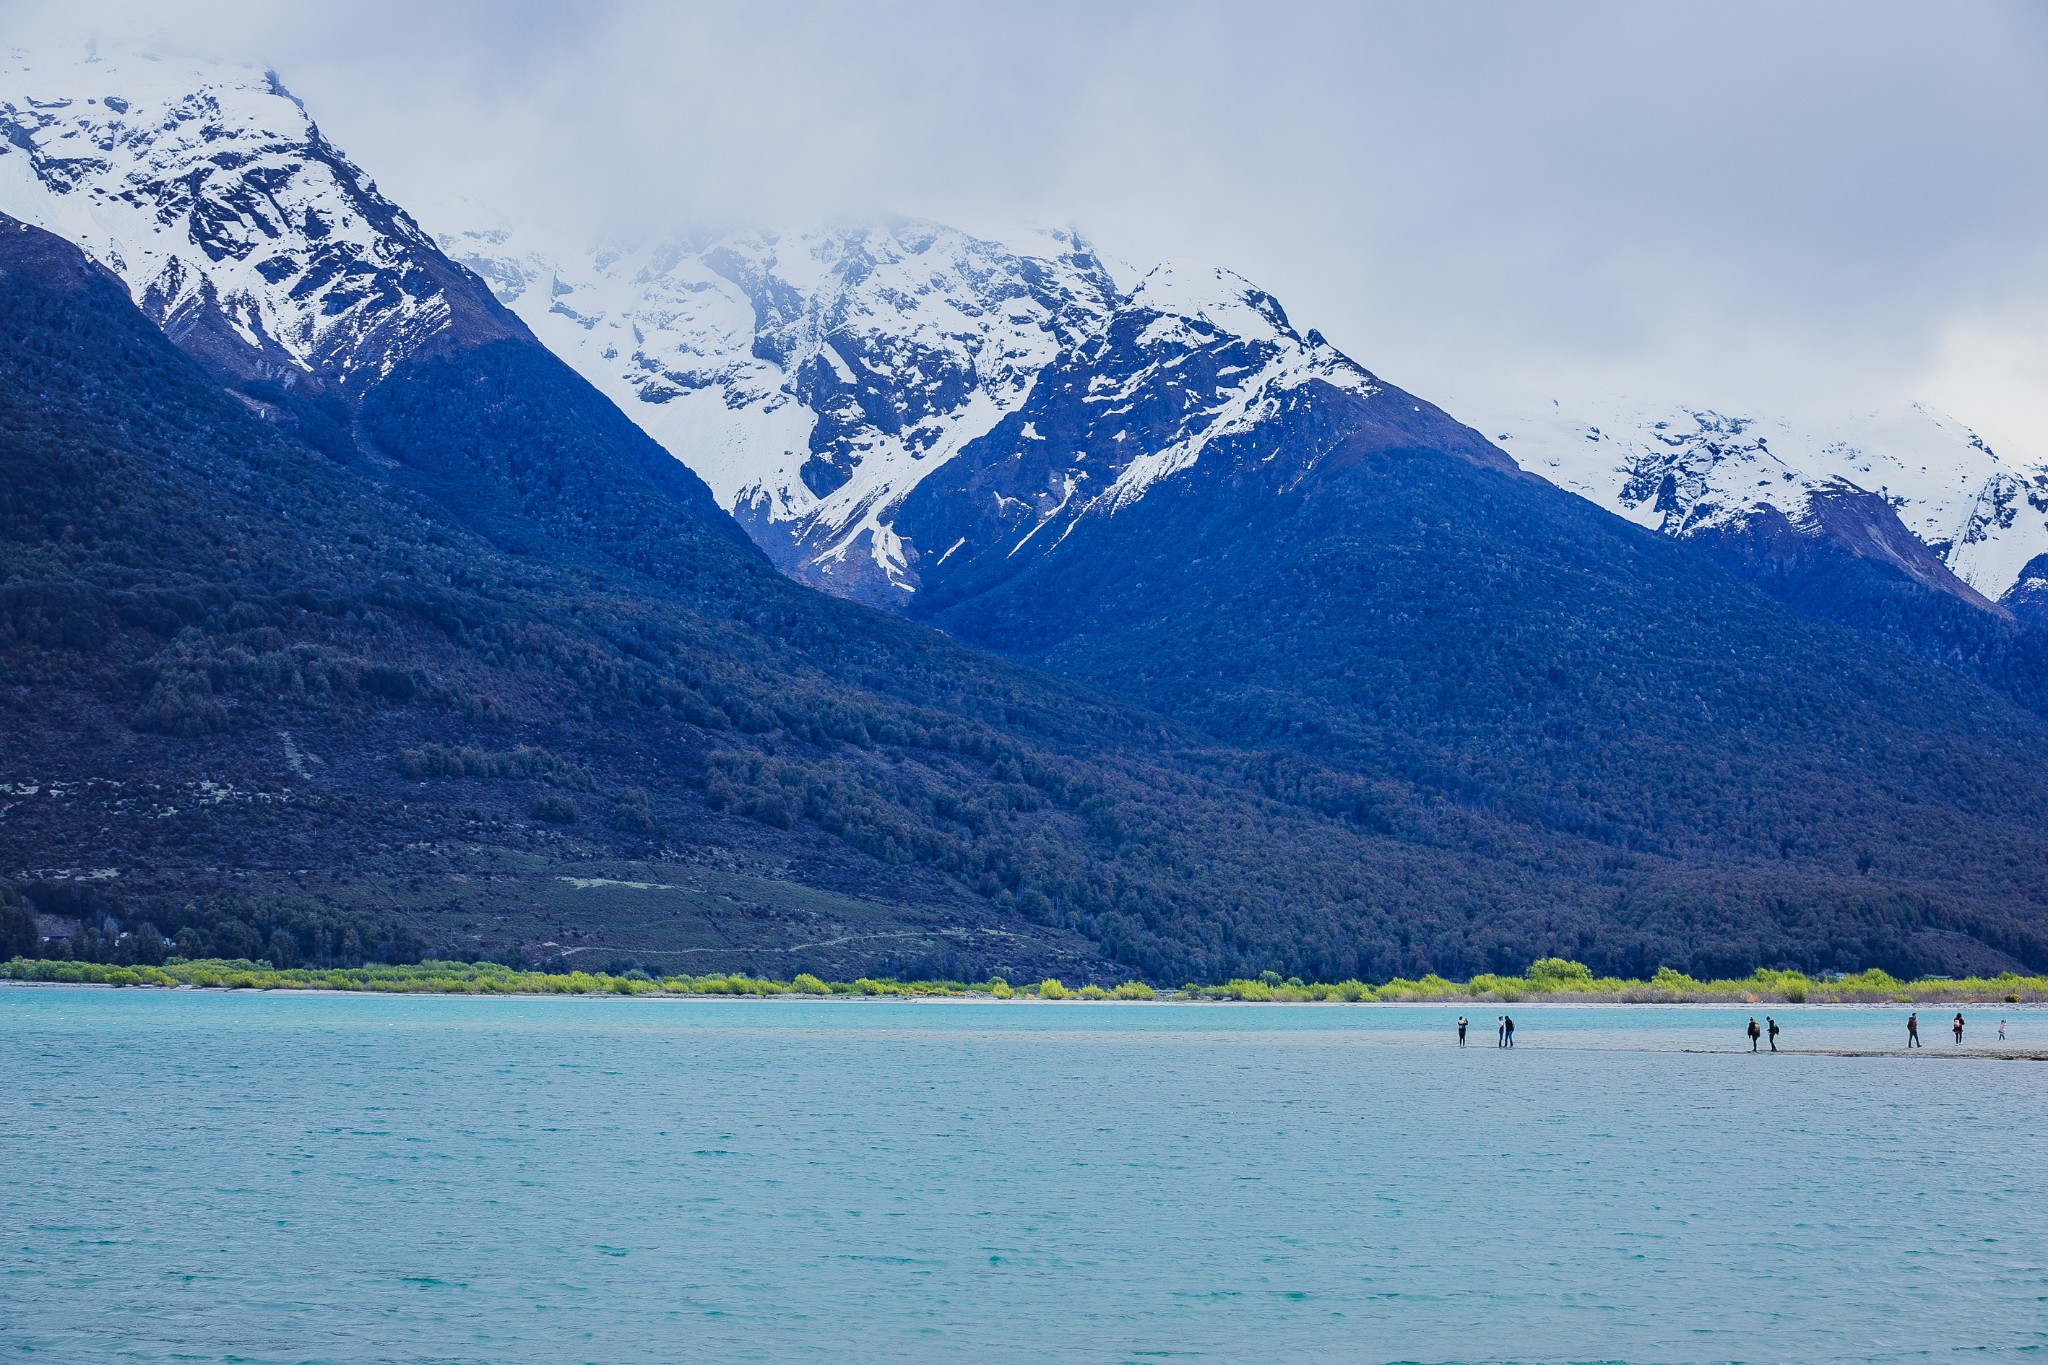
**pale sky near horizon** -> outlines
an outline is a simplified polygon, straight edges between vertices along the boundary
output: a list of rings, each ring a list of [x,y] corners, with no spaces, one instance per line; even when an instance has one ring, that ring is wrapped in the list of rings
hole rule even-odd
[[[272,65],[336,143],[433,231],[513,221],[562,238],[704,220],[786,226],[885,210],[979,231],[1071,223],[1120,258],[1224,264],[1249,277],[1371,369],[1458,412],[1523,396],[1606,392],[1815,418],[1921,399],[1957,415],[2013,456],[2048,458],[2048,6],[2020,3],[1425,4],[903,3],[839,4],[359,0],[347,5],[245,0],[0,0],[0,47],[83,40]]]

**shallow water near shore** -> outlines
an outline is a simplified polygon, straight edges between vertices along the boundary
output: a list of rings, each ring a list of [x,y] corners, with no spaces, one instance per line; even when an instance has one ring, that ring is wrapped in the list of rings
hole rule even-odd
[[[1863,1050],[1901,1045],[1905,1008],[1515,1006],[1517,1049],[1494,1048],[1494,1015],[1471,1010],[1472,1047],[1454,1047],[1452,1006],[1145,1006],[344,996],[29,988],[0,990],[0,1333],[21,1358],[215,1361],[493,1361],[756,1359],[1647,1361],[1914,1360],[2048,1351],[2048,1251],[2032,1229],[2048,1191],[2048,1066],[2014,1061],[1748,1054],[1743,1024],[1775,1014],[1786,1046]],[[2048,1048],[2048,1011],[1967,1007],[1966,1048],[1991,1047],[2001,1014],[2014,1049]],[[1928,1052],[1951,1051],[1947,1010],[1920,1011]]]

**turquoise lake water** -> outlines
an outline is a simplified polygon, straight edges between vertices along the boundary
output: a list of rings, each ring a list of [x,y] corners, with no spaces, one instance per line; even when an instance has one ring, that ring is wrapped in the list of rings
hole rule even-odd
[[[1468,1051],[1449,1044],[1455,1009],[424,998],[0,989],[0,1335],[13,1359],[174,1361],[1153,1360],[1744,1361],[1995,1359],[2048,1354],[2048,1064],[1683,1052],[1737,1046],[1749,1010],[1518,1007],[1518,1049],[1501,1053],[1482,1010]],[[1787,1045],[1888,1047],[1902,1040],[1902,1010],[1782,1009]],[[2048,1012],[1971,1009],[1970,1041],[1988,1041],[2002,1012],[2014,1044],[2048,1047]],[[1941,1010],[1927,1010],[1929,1050],[1952,1050]]]

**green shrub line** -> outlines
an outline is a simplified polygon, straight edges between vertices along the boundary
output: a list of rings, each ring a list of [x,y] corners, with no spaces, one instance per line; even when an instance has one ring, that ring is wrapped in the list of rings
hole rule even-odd
[[[784,981],[726,973],[699,976],[530,971],[491,962],[426,961],[409,965],[279,969],[251,959],[171,960],[163,965],[122,966],[78,961],[16,958],[0,964],[0,980],[97,985],[253,990],[310,990],[459,995],[598,995],[643,996],[949,997],[1091,1002],[1157,1000],[1300,1003],[1576,1001],[1590,1003],[1922,1003],[2048,1000],[2048,977],[2008,975],[1902,981],[1881,970],[1816,978],[1798,972],[1760,969],[1745,978],[1701,981],[1664,967],[1647,981],[1595,976],[1582,964],[1554,958],[1537,961],[1519,978],[1485,973],[1459,983],[1434,975],[1373,985],[1360,982],[1309,983],[1271,973],[1216,985],[1185,984],[1179,991],[1157,991],[1142,982],[1068,987],[1057,978],[1015,987],[998,976],[981,983],[860,978],[850,982],[828,982],[806,972]]]

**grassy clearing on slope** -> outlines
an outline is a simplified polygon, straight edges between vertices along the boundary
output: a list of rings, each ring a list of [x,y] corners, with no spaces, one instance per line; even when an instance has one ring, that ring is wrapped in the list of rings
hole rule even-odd
[[[1826,978],[1766,969],[1735,980],[1699,981],[1665,967],[1647,981],[1595,977],[1585,965],[1554,958],[1537,961],[1520,978],[1485,974],[1460,984],[1434,975],[1415,980],[1396,979],[1376,986],[1355,981],[1330,984],[1280,978],[1276,973],[1214,985],[1187,984],[1178,992],[1158,992],[1141,982],[1071,988],[1056,979],[1015,987],[998,977],[980,983],[860,978],[851,982],[827,982],[807,973],[782,981],[729,974],[654,977],[643,973],[532,972],[489,962],[428,961],[413,965],[286,969],[251,960],[174,960],[162,966],[121,966],[84,962],[16,958],[0,965],[0,980],[101,985],[438,994],[678,996],[941,997],[1079,1001],[1390,1002],[1781,1003],[1916,1003],[2048,1000],[2048,977],[1932,978],[1903,982],[1880,970]]]

